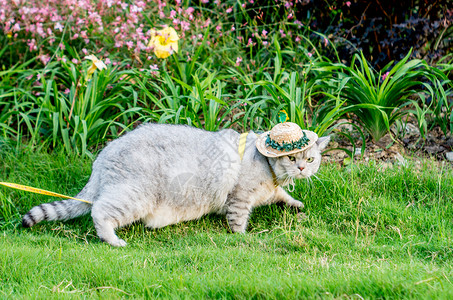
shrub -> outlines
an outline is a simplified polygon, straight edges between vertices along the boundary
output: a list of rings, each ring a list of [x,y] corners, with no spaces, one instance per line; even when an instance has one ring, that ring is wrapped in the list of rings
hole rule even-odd
[[[451,52],[453,45],[453,13],[450,0],[429,1],[421,0],[402,1],[384,0],[377,1],[359,0],[336,0],[324,2],[308,0],[306,1],[296,1],[297,5],[294,7],[295,17],[299,19],[313,30],[321,32],[330,37],[337,46],[342,60],[350,61],[351,56],[359,50],[376,66],[382,68],[391,61],[397,61],[403,59],[412,48],[412,57],[434,61]]]
[[[393,61],[382,70],[378,72],[373,69],[362,53],[354,55],[350,66],[337,63],[319,63],[317,67],[334,73],[326,75],[334,79],[326,82],[326,88],[332,89],[336,88],[341,98],[346,100],[346,111],[352,112],[357,116],[359,121],[377,143],[389,130],[390,126],[409,111],[403,109],[414,102],[410,97],[415,95],[424,99],[424,94],[428,93],[433,98],[439,94],[436,89],[443,88],[436,81],[439,75],[430,68],[425,61],[414,59],[409,61],[410,51],[404,59],[398,62],[392,67]],[[424,124],[424,119],[418,119],[420,125]],[[421,112],[418,117],[425,117]],[[424,127],[420,126],[422,134]]]

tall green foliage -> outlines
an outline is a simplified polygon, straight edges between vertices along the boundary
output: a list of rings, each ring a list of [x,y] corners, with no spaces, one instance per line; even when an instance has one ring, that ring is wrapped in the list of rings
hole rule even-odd
[[[373,69],[362,53],[354,55],[350,67],[340,63],[322,63],[319,67],[324,69],[323,77],[327,76],[326,88],[338,90],[340,97],[346,101],[345,110],[354,113],[363,127],[368,131],[374,141],[378,141],[386,134],[393,123],[410,111],[404,109],[413,103],[417,103],[418,99],[426,94],[433,98],[437,97],[442,87],[436,83],[439,74],[434,72],[425,61],[417,59],[409,60],[410,53],[391,68],[392,62],[379,72]],[[419,125],[424,123],[424,114],[419,113]],[[424,129],[421,125],[422,134]]]
[[[20,139],[22,135],[27,136],[34,145],[47,140],[54,146],[61,143],[68,152],[92,155],[90,149],[109,137],[110,132],[116,136],[118,130],[124,129],[129,123],[133,122],[133,118],[141,109],[138,105],[138,100],[129,80],[130,71],[120,71],[115,68],[95,72],[92,77],[87,75],[88,61],[79,66],[68,61],[50,63],[46,68],[26,72],[28,77],[39,78],[32,84],[28,83],[27,88],[9,87],[1,86],[6,90],[4,94],[2,119],[10,115],[9,122],[3,123],[4,133],[16,138]]]
[[[297,72],[293,71],[288,73],[282,65],[282,52],[277,41],[275,41],[276,49],[275,57],[273,61],[274,69],[274,73],[262,72],[263,79],[248,84],[252,87],[249,98],[245,97],[244,101],[250,104],[244,117],[244,122],[248,122],[251,129],[267,129],[279,122],[276,115],[282,110],[286,111],[288,115],[288,121],[296,123],[303,128],[312,130],[322,136],[327,130],[344,112],[342,105],[345,103],[338,97],[328,97],[331,106],[326,106],[324,102],[318,100],[322,98],[326,98],[326,92],[321,80],[313,75],[313,67],[318,60],[323,60],[323,57],[319,57],[302,65],[301,71]]]

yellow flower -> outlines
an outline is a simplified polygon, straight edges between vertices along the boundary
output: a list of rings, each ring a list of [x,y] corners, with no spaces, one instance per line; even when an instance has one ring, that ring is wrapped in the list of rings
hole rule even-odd
[[[167,27],[163,29],[158,31],[152,31],[151,35],[151,39],[148,45],[149,47],[153,47],[154,53],[158,58],[166,58],[170,56],[174,52],[178,52],[178,42],[179,38],[175,30],[171,27]]]
[[[92,61],[92,64],[88,71],[87,70],[88,76],[91,76],[94,72],[96,69],[102,70],[103,69],[107,69],[107,66],[100,60],[94,55],[89,55],[84,58]]]

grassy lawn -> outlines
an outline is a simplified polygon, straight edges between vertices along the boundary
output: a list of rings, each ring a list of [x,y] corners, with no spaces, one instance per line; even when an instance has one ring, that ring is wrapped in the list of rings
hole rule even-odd
[[[422,149],[442,158],[450,148],[453,123],[452,33],[450,0],[401,2],[385,1],[158,1],[65,0],[59,1],[11,1],[0,12],[0,180],[75,196],[89,180],[93,158],[102,145],[144,122],[183,124],[212,131],[229,127],[239,131],[267,131],[280,121],[282,109],[288,114],[288,120],[321,136],[336,134],[351,144],[333,146],[353,157],[360,140],[377,142],[390,131],[409,149]],[[393,299],[453,299],[453,168],[451,163],[408,158],[408,164],[391,166],[377,162],[355,162],[346,167],[325,162],[316,178],[298,183],[292,195],[306,204],[302,210],[275,205],[254,209],[246,234],[231,234],[225,216],[212,215],[153,231],[138,223],[119,229],[117,234],[129,244],[116,249],[98,240],[90,215],[65,222],[43,222],[31,228],[22,228],[21,217],[34,206],[53,199],[0,186],[0,299],[38,299],[87,298],[120,299],[175,298],[294,299],[298,298]],[[397,153],[389,147],[380,154]]]
[[[138,223],[119,230],[119,236],[129,242],[127,247],[119,249],[100,242],[95,233],[90,216],[64,222],[42,223],[30,229],[23,229],[20,224],[21,216],[34,205],[51,200],[42,196],[0,187],[0,298],[153,298],[272,298],[449,298],[453,297],[452,243],[453,231],[453,171],[450,165],[438,165],[432,160],[384,169],[378,163],[357,164],[347,168],[326,164],[322,166],[319,174],[320,180],[299,183],[293,194],[304,202],[306,207],[300,213],[294,209],[276,205],[255,209],[246,235],[230,234],[225,217],[213,215],[158,230],[148,230]],[[24,149],[19,153],[4,146],[0,153],[0,180],[25,184],[63,193],[74,194],[88,181],[91,163],[89,159],[55,153],[51,154]]]

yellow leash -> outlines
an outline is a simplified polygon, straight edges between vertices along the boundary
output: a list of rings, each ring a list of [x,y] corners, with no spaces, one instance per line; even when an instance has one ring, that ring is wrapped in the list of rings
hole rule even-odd
[[[83,202],[90,204],[92,204],[92,202],[85,200],[72,197],[52,192],[27,186],[18,184],[4,182],[0,182],[0,186],[1,185],[15,189],[26,191],[34,193],[46,195],[56,197],[66,198],[75,200]]]
[[[249,133],[248,132],[246,133],[242,133],[240,136],[239,141],[238,152],[240,156],[241,161],[242,161],[245,151],[246,144],[246,140]]]

